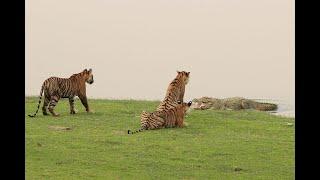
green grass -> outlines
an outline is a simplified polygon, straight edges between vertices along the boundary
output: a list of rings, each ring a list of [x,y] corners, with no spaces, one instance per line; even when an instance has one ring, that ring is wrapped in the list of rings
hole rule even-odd
[[[183,128],[175,128],[146,131],[132,135],[126,134],[128,129],[137,129],[140,125],[139,117],[142,110],[153,111],[160,102],[152,101],[118,100],[89,100],[89,104],[94,113],[86,113],[80,101],[76,100],[76,108],[79,112],[75,115],[69,115],[69,105],[67,100],[60,100],[55,110],[62,115],[58,118],[50,116],[43,116],[40,108],[38,115],[34,118],[27,117],[27,114],[33,114],[36,110],[38,99],[26,97],[26,120],[25,124],[26,134],[26,179],[247,179],[294,179],[294,119],[275,116],[264,112],[250,111],[191,111],[186,118],[187,126]],[[72,127],[70,131],[58,131],[47,128],[54,125]],[[241,168],[242,170],[236,172],[234,168]],[[293,123],[293,126],[288,126],[287,123]]]

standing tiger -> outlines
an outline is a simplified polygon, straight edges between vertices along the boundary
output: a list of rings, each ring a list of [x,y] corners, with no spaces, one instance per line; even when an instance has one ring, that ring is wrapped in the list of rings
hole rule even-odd
[[[54,112],[54,108],[58,102],[60,98],[69,98],[70,110],[70,114],[75,114],[76,112],[74,105],[74,96],[78,96],[85,108],[87,112],[90,112],[87,100],[86,91],[86,82],[90,84],[94,82],[93,78],[92,69],[86,69],[81,72],[77,74],[74,74],[68,78],[51,77],[45,80],[42,85],[40,93],[39,101],[37,109],[34,115],[29,115],[29,117],[35,117],[38,112],[41,102],[42,95],[44,92],[44,101],[42,109],[43,115],[48,115],[47,110],[47,106],[50,113],[54,116],[59,116],[59,113]]]
[[[178,73],[176,77],[169,85],[167,89],[166,95],[164,99],[157,108],[157,111],[161,111],[167,109],[175,107],[178,103],[177,104],[178,101],[183,102],[185,87],[189,80],[190,75],[189,77],[190,72],[181,71],[183,72],[177,71],[177,73]]]
[[[192,101],[191,101],[187,103],[181,103],[181,101],[178,101],[177,106],[173,107],[174,108],[165,109],[161,111],[157,111],[150,113],[144,111],[142,112],[140,122],[141,120],[141,128],[138,130],[134,131],[128,130],[128,134],[132,134],[143,131],[143,130],[164,128],[175,127],[183,127],[184,122],[184,118],[188,109],[189,109],[192,103]]]

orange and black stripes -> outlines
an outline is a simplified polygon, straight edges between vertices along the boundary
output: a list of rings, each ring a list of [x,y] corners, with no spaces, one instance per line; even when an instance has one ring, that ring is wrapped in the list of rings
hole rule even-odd
[[[178,110],[182,108],[179,102],[183,102],[183,99],[185,90],[185,86],[189,80],[189,76],[190,72],[181,71],[183,72],[177,71],[177,75],[175,79],[170,83],[167,89],[166,95],[164,99],[157,108],[155,112],[151,113],[146,112],[142,112],[140,120],[141,124],[141,129],[134,131],[128,130],[128,134],[132,134],[138,132],[149,129],[156,129],[164,127],[169,127],[180,126],[179,122],[183,119],[184,113],[181,114],[181,111]]]
[[[128,130],[128,134],[132,134],[143,131],[144,130],[146,129],[143,128],[141,128],[135,131]]]
[[[177,104],[178,101],[183,102],[184,95],[185,91],[185,85],[188,83],[189,79],[190,75],[189,77],[190,72],[184,72],[186,71],[179,72],[178,70],[177,74],[178,73],[176,77],[169,85],[167,89],[166,95],[164,99],[157,108],[157,111],[161,111],[167,109],[174,108],[178,103]]]
[[[128,130],[128,134],[132,134],[146,130],[174,127],[183,127],[184,117],[192,102],[186,103],[182,103],[179,101],[177,106],[173,108],[167,109],[165,109],[161,111],[156,111],[152,113],[149,113],[144,111],[142,112],[140,122],[141,120],[141,128],[135,131]]]
[[[59,115],[54,112],[54,108],[58,102],[60,98],[69,98],[71,112],[69,113],[73,114],[75,113],[74,106],[74,96],[78,96],[88,112],[89,110],[86,95],[86,82],[92,85],[93,81],[92,69],[86,69],[78,74],[74,74],[68,78],[51,77],[45,80],[42,85],[40,94],[40,98],[37,110],[34,115],[28,115],[31,117],[35,117],[39,109],[41,101],[42,94],[43,92],[45,98],[42,110],[44,115],[47,115],[47,107],[52,115],[56,116]]]

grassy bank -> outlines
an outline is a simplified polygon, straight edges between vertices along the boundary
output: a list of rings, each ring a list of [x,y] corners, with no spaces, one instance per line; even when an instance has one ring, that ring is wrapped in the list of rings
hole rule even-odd
[[[148,101],[120,100],[89,100],[89,104],[94,113],[87,114],[82,106],[80,100],[76,100],[76,108],[79,112],[75,115],[70,115],[68,101],[66,100],[59,101],[56,110],[61,116],[57,118],[50,116],[43,116],[40,109],[38,116],[34,118],[27,117],[27,115],[35,112],[38,100],[37,98],[26,98],[26,179],[294,179],[294,119],[275,116],[264,112],[250,111],[191,111],[186,118],[187,126],[183,128],[175,128],[147,131],[132,135],[126,134],[128,129],[139,129],[139,116],[142,110],[153,111],[160,102]],[[70,127],[72,130],[55,130],[48,127],[57,126]],[[287,123],[293,123],[293,126],[288,126]]]

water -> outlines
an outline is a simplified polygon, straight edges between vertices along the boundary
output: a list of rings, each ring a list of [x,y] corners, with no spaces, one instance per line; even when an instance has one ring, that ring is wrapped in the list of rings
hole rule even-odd
[[[273,103],[278,105],[278,109],[275,111],[271,111],[272,114],[282,116],[295,118],[295,105],[294,101],[287,100],[283,99],[254,99],[255,101],[269,103]]]

